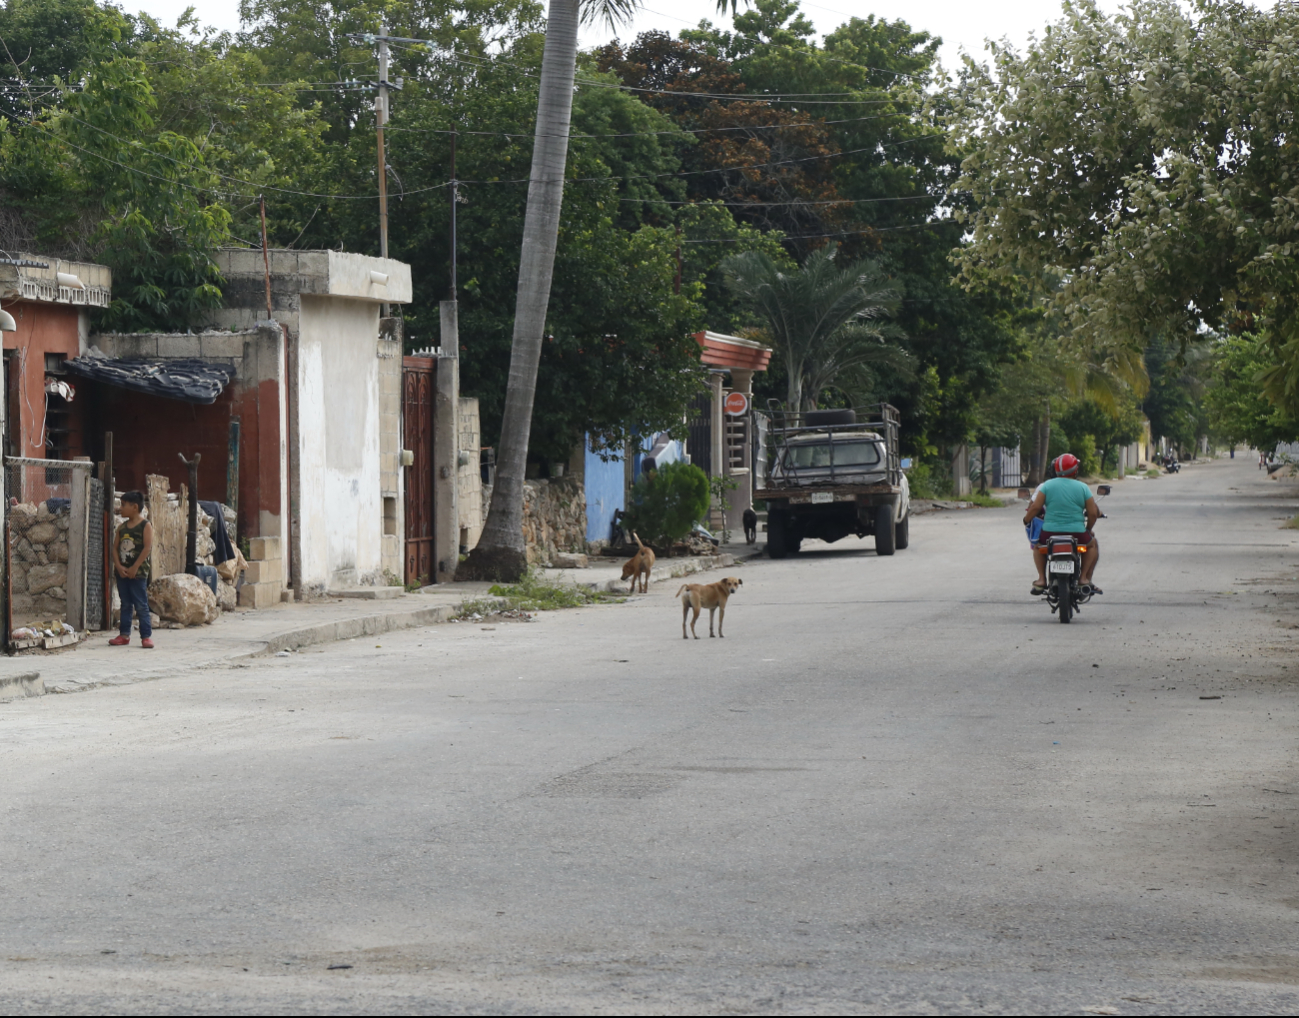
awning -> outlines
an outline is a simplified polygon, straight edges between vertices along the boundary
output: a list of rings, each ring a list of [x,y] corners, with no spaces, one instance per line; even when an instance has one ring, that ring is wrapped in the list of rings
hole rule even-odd
[[[207,362],[199,359],[182,359],[159,361],[117,359],[88,354],[62,363],[59,367],[68,374],[93,381],[151,395],[198,404],[212,404],[235,375],[235,368],[228,364]]]

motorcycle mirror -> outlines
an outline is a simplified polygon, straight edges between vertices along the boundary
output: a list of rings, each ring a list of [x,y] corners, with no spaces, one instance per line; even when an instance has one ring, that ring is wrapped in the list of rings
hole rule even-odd
[[[1017,492],[1017,498],[1021,500],[1031,500],[1031,490],[1027,487],[1020,487]]]
[[[1097,486],[1096,493],[1099,496],[1108,496],[1111,492],[1111,485],[1102,484]]]

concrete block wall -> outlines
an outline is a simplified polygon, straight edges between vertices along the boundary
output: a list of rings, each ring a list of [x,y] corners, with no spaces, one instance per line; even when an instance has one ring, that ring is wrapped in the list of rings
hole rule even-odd
[[[478,398],[460,397],[459,402],[458,429],[458,446],[461,458],[467,461],[457,467],[458,507],[460,523],[460,546],[469,550],[475,547],[481,535],[485,520],[483,502],[480,464],[481,438]]]
[[[400,318],[381,319],[377,350],[379,371],[380,459],[380,481],[384,513],[384,526],[382,554],[382,567],[384,574],[403,576],[404,512],[404,479],[400,459],[402,444],[402,338]]]
[[[91,334],[87,342],[111,358],[160,360],[177,359],[201,359],[227,363],[235,369],[235,378],[241,378],[246,341],[256,336],[255,330],[248,329],[237,331],[207,331],[196,334],[175,334],[141,333],[132,334],[106,333]]]

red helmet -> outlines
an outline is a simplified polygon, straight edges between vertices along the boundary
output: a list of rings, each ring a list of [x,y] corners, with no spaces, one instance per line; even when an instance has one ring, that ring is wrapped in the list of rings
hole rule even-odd
[[[1079,459],[1068,452],[1057,457],[1053,462],[1052,466],[1057,476],[1064,477],[1076,477],[1080,468],[1080,463]]]

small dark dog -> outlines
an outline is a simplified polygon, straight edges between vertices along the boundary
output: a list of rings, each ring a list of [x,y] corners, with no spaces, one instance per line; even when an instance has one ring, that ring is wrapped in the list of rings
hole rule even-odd
[[[756,543],[758,518],[756,513],[751,507],[744,510],[742,518],[746,543],[752,545]]]

